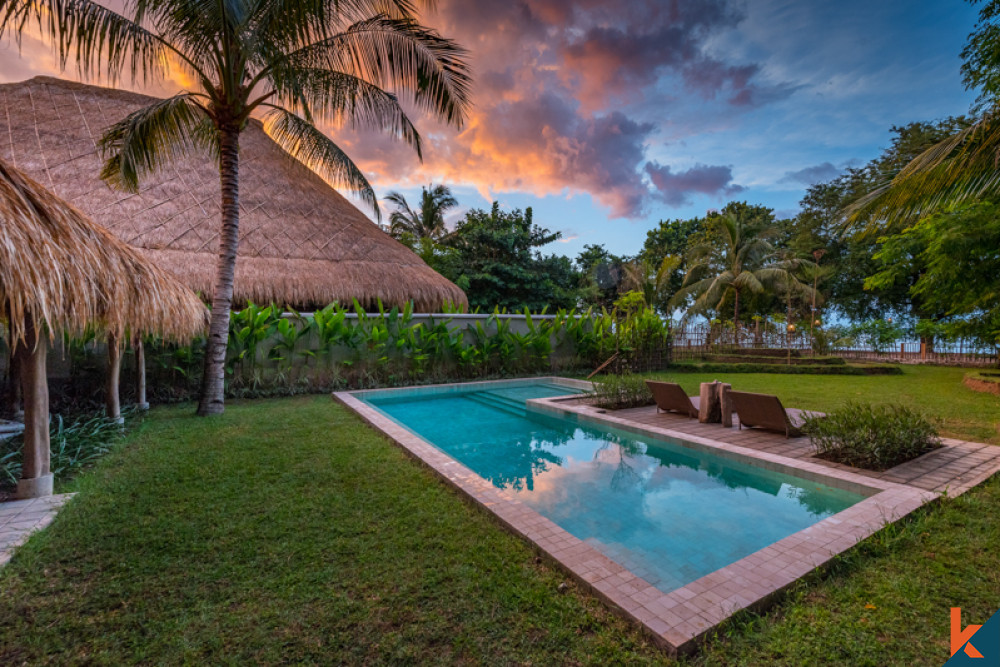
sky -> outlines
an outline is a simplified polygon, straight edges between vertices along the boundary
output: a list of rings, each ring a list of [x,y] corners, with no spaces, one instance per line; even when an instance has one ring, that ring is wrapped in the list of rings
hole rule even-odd
[[[889,143],[891,126],[965,113],[976,95],[961,86],[959,53],[975,22],[975,8],[963,0],[438,0],[437,9],[420,20],[468,49],[474,74],[473,107],[462,129],[443,126],[417,113],[412,116],[425,141],[422,163],[410,148],[383,136],[325,127],[366,173],[380,198],[395,189],[416,204],[422,184],[443,183],[451,187],[461,205],[448,216],[452,223],[471,208],[488,208],[494,199],[506,208],[532,206],[536,223],[564,235],[543,251],[576,256],[586,244],[602,244],[615,254],[636,254],[649,230],[663,219],[697,217],[734,199],[770,206],[780,217],[793,215],[806,188],[874,158]],[[18,81],[40,73],[76,78],[74,70],[59,74],[49,48],[29,37],[20,51],[9,43],[0,47],[0,81]],[[178,85],[168,80],[144,92],[168,94]]]

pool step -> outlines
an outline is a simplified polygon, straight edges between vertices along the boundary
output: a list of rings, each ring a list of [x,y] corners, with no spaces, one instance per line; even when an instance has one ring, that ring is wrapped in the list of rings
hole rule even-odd
[[[523,401],[502,396],[488,392],[475,392],[466,394],[467,398],[483,405],[504,411],[522,417],[525,413],[525,405]]]

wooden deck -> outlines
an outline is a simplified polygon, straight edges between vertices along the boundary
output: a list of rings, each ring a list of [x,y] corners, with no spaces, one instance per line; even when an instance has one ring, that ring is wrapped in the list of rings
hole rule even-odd
[[[784,435],[758,429],[739,429],[736,415],[733,428],[726,428],[718,424],[702,424],[697,420],[670,413],[658,413],[654,406],[613,411],[614,416],[644,426],[670,430],[679,434],[701,437],[776,455],[805,460],[834,469],[848,471],[854,474],[907,485],[934,492],[947,492],[949,496],[956,496],[980,483],[1000,469],[1000,446],[949,439],[942,439],[943,447],[881,473],[856,468],[823,460],[817,457],[808,437],[785,438]]]

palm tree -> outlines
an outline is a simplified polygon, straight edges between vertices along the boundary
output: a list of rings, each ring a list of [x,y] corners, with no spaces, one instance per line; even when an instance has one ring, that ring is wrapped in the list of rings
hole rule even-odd
[[[417,107],[456,127],[463,123],[469,103],[469,73],[465,53],[458,45],[416,22],[414,0],[127,0],[121,14],[90,0],[0,0],[0,36],[13,32],[19,41],[23,26],[34,22],[53,44],[63,67],[72,54],[82,76],[101,75],[116,83],[124,75],[139,83],[163,78],[169,67],[184,73],[194,83],[190,89],[136,111],[106,131],[99,143],[106,160],[101,175],[111,186],[137,191],[139,180],[172,158],[194,150],[207,150],[219,160],[222,212],[219,253],[199,415],[223,412],[224,369],[239,233],[239,136],[254,113],[262,117],[267,132],[281,147],[332,183],[352,189],[378,213],[375,195],[365,176],[352,160],[313,123],[319,121],[385,131],[420,152],[420,136],[391,90],[402,92]]]
[[[411,209],[404,195],[395,191],[389,193],[384,199],[395,205],[396,210],[390,214],[390,232],[397,240],[407,234],[415,240],[427,239],[437,241],[443,238],[447,231],[444,218],[445,212],[457,206],[458,202],[452,195],[447,185],[431,185],[422,187],[420,207],[417,211]]]
[[[768,239],[773,233],[773,229],[755,217],[747,218],[730,213],[711,216],[707,221],[706,240],[691,248],[688,259],[691,264],[681,288],[674,297],[673,305],[682,305],[689,297],[694,297],[693,311],[720,310],[730,293],[734,296],[734,323],[739,328],[739,306],[741,294],[748,292],[757,293],[764,291],[767,274],[761,273],[764,262],[773,255],[774,249]]]
[[[814,304],[817,296],[816,288],[801,280],[798,275],[805,273],[816,277],[819,268],[817,263],[794,255],[791,251],[785,249],[775,253],[770,263],[758,272],[764,281],[775,286],[785,299],[786,303],[786,345],[789,365],[791,361],[790,333],[793,316],[792,298],[798,297],[807,302],[811,300]]]

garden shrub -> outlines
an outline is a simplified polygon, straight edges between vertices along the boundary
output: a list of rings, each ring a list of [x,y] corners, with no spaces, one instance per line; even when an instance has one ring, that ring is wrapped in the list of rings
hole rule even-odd
[[[915,458],[941,445],[935,428],[928,419],[911,408],[896,404],[876,406],[858,402],[852,402],[824,417],[806,415],[803,429],[809,436],[819,456],[827,460],[877,471],[885,470]]]
[[[594,389],[586,393],[595,406],[608,409],[621,409],[633,407],[639,407],[653,404],[653,397],[646,384],[643,376],[631,373],[627,373],[619,375],[608,375],[603,377],[600,382],[594,384]]]
[[[101,414],[79,416],[68,422],[59,414],[52,416],[50,427],[50,469],[57,479],[63,481],[82,469],[88,467],[110,451],[126,432],[122,424]],[[0,438],[0,487],[15,486],[21,475],[23,456],[24,440],[23,433],[5,440]],[[122,410],[128,424],[132,423],[138,410]]]

